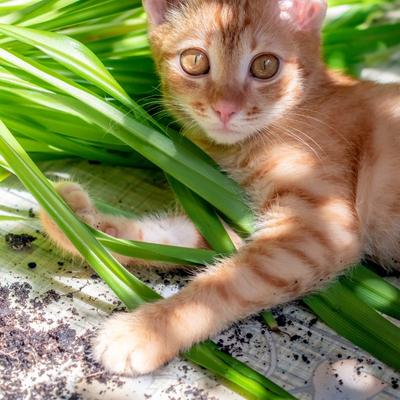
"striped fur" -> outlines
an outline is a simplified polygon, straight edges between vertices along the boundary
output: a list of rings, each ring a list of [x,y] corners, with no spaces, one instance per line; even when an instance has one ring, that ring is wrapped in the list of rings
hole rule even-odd
[[[318,30],[325,10],[325,2],[317,0],[270,1],[266,0],[194,0],[178,1],[146,0],[150,14],[158,5],[165,13],[152,18],[151,42],[162,81],[166,105],[184,126],[184,133],[205,150],[248,191],[254,209],[258,214],[257,232],[245,243],[231,232],[239,249],[238,253],[201,273],[185,288],[173,297],[141,308],[133,313],[116,315],[107,321],[96,340],[94,348],[96,357],[110,370],[121,373],[136,374],[151,372],[193,344],[216,333],[234,321],[266,308],[294,299],[318,288],[363,256],[367,256],[384,265],[395,267],[400,259],[400,174],[400,87],[356,81],[326,70],[320,59]],[[190,246],[206,246],[192,224],[183,217],[149,218],[139,221],[112,218],[98,213],[83,190],[75,184],[62,184],[59,190],[81,217],[118,237]],[[271,52],[281,57],[282,65],[278,78],[270,82],[257,82],[248,77],[248,66],[253,54]],[[198,78],[187,77],[179,67],[179,52],[189,47],[201,47],[210,56],[211,68],[209,76]],[[240,109],[229,122],[229,130],[224,130],[212,108],[220,100],[232,102]],[[74,251],[48,217],[42,213],[42,220],[50,236],[64,249]],[[282,3],[295,8],[282,10]],[[126,264],[137,261],[120,258]]]

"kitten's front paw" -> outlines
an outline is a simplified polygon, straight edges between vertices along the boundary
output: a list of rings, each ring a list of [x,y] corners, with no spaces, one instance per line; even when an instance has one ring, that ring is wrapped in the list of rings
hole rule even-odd
[[[166,314],[162,308],[157,307],[156,303],[143,306],[135,312],[131,313],[121,313],[111,317],[105,322],[93,344],[93,351],[95,359],[103,364],[107,370],[116,373],[126,375],[139,375],[149,373],[160,367],[169,361],[177,355],[179,351],[179,346],[175,337],[171,335],[168,325]]]

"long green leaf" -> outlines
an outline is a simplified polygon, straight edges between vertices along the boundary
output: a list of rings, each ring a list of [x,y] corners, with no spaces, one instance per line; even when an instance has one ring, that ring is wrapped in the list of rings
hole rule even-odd
[[[0,24],[0,32],[38,48],[62,64],[67,66],[74,72],[92,82],[117,99],[129,107],[135,107],[136,105],[93,53],[79,42],[66,36],[50,32],[18,27],[10,25]]]
[[[394,318],[400,319],[400,289],[396,287],[367,268],[363,266],[358,266],[354,268],[345,276],[341,278],[341,282],[346,286],[360,299],[373,308]]]

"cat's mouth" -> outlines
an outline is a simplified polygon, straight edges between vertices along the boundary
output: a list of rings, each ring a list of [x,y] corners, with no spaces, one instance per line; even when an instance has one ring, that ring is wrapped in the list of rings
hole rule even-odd
[[[218,127],[214,127],[210,129],[205,129],[205,132],[210,139],[218,144],[231,145],[235,144],[243,140],[249,136],[249,134],[242,131],[236,128],[228,126],[224,127],[223,125]]]
[[[229,126],[222,126],[212,129],[212,130],[219,133],[224,134],[237,134],[238,132],[237,130]]]

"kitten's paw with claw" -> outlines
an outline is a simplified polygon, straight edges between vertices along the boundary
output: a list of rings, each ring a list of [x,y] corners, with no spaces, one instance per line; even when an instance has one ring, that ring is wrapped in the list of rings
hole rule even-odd
[[[131,313],[123,313],[110,317],[105,323],[98,334],[93,343],[93,351],[95,359],[104,365],[106,369],[114,373],[134,376],[149,373],[159,368],[176,356],[179,350],[176,345],[174,337],[169,334],[165,314],[155,305],[145,305],[135,312]]]

